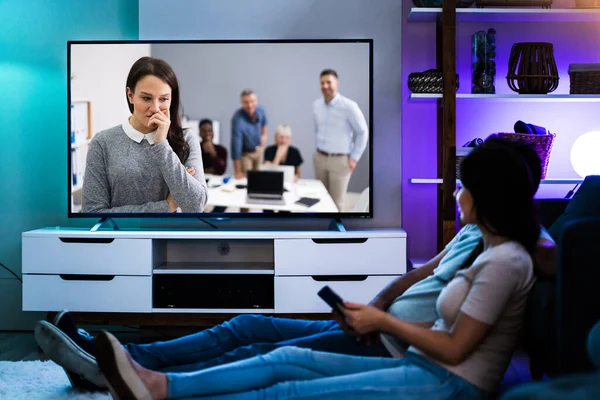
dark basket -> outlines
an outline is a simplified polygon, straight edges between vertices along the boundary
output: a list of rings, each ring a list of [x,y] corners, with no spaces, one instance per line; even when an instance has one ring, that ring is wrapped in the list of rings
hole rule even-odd
[[[509,65],[507,77],[507,82],[510,89],[520,94],[546,94],[555,90],[558,86],[559,79],[558,70],[555,62],[552,43],[538,42],[523,42],[513,44],[509,59]]]
[[[535,7],[550,8],[552,4],[552,0],[476,0],[476,6],[482,8],[486,6],[492,6],[490,7],[501,6],[516,7],[520,6],[531,7]]]
[[[600,64],[597,65],[597,70],[578,70],[577,65],[571,65],[569,69],[570,81],[570,94],[600,94]]]
[[[433,69],[431,69],[426,71],[409,74],[408,81],[408,87],[411,92],[416,93],[443,93],[443,72]],[[459,77],[457,73],[456,78],[456,90],[458,90],[459,84]]]
[[[554,141],[556,135],[552,133],[541,135],[518,133],[497,133],[498,137],[504,140],[514,142],[524,142],[529,144],[537,153],[541,161],[542,170],[541,179],[545,179],[546,174],[550,159],[551,152],[553,147]]]

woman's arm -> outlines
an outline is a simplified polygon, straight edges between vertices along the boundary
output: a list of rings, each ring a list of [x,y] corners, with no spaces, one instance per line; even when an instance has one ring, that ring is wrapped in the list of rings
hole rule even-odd
[[[295,175],[296,181],[300,179],[300,166],[296,166],[295,169]]]
[[[154,156],[158,166],[173,198],[183,212],[202,212],[207,202],[207,187],[203,169],[200,146],[198,140],[193,140],[191,134],[186,134],[185,138],[190,147],[190,154],[184,165],[181,162],[166,140],[153,145],[151,154]],[[187,172],[186,168],[195,168],[195,173],[193,176]]]
[[[216,152],[217,156],[213,159],[213,163],[215,172],[214,173],[218,175],[222,175],[225,173],[227,162],[227,151],[223,146],[217,145],[216,146]]]
[[[85,178],[83,183],[82,196],[82,212],[87,213],[105,213],[110,212],[114,213],[157,212],[155,213],[169,212],[169,206],[167,200],[153,202],[137,205],[127,205],[115,207],[110,207],[110,200],[111,196],[108,178],[108,167],[105,161],[103,147],[99,140],[92,140],[88,152],[86,161]]]
[[[510,261],[487,261],[475,276],[466,298],[462,303],[456,320],[448,331],[429,330],[400,320],[373,307],[349,303],[345,312],[348,324],[361,333],[377,330],[389,333],[410,344],[439,361],[453,365],[460,363],[478,347],[489,331],[501,317],[507,304],[524,280],[527,274],[531,274],[531,260],[510,259]],[[453,296],[463,296],[458,287],[449,287],[444,290],[456,292],[444,292],[438,301],[438,307],[444,307],[439,302],[446,300],[453,302]]]
[[[419,349],[433,358],[450,365],[456,365],[460,363],[477,348],[490,330],[491,326],[477,320],[463,313],[459,313],[454,329],[450,332],[438,331],[402,321],[386,313],[382,321],[380,330],[395,336]]]

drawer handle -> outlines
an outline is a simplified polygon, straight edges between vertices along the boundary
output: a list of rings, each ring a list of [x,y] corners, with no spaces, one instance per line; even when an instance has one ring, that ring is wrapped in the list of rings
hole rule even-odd
[[[70,238],[72,237],[65,238],[61,237],[60,240],[61,241],[65,243],[97,243],[101,244],[112,243],[114,240],[114,238]]]
[[[59,274],[60,278],[66,281],[110,281],[114,279],[116,275],[94,275],[72,274]]]
[[[368,275],[312,275],[312,279],[319,282],[342,281],[365,281],[368,277]]]
[[[317,244],[349,244],[364,243],[369,239],[367,238],[337,238],[333,239],[312,239],[313,242]]]

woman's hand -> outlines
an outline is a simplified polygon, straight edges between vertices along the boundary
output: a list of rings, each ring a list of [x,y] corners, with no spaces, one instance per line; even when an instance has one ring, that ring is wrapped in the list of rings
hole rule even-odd
[[[190,175],[194,176],[196,172],[195,169],[196,168],[191,167],[193,168],[186,168],[186,170]]]
[[[343,309],[346,323],[356,332],[362,335],[376,331],[381,331],[382,324],[386,316],[386,312],[369,305],[361,305],[345,301]]]
[[[164,113],[160,110],[152,116],[149,120],[149,126],[156,126],[157,130],[154,136],[154,143],[156,144],[160,143],[165,140],[166,140],[170,125],[170,113],[168,108]]]
[[[176,212],[178,208],[178,206],[176,202],[174,200],[171,194],[169,194],[166,199],[168,203],[170,212]]]

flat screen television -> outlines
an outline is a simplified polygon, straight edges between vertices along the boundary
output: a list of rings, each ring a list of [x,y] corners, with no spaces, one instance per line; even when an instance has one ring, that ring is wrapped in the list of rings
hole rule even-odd
[[[373,72],[373,41],[369,39],[333,39],[329,40],[93,41],[68,41],[68,179],[69,217],[202,217],[277,217],[372,218]]]

